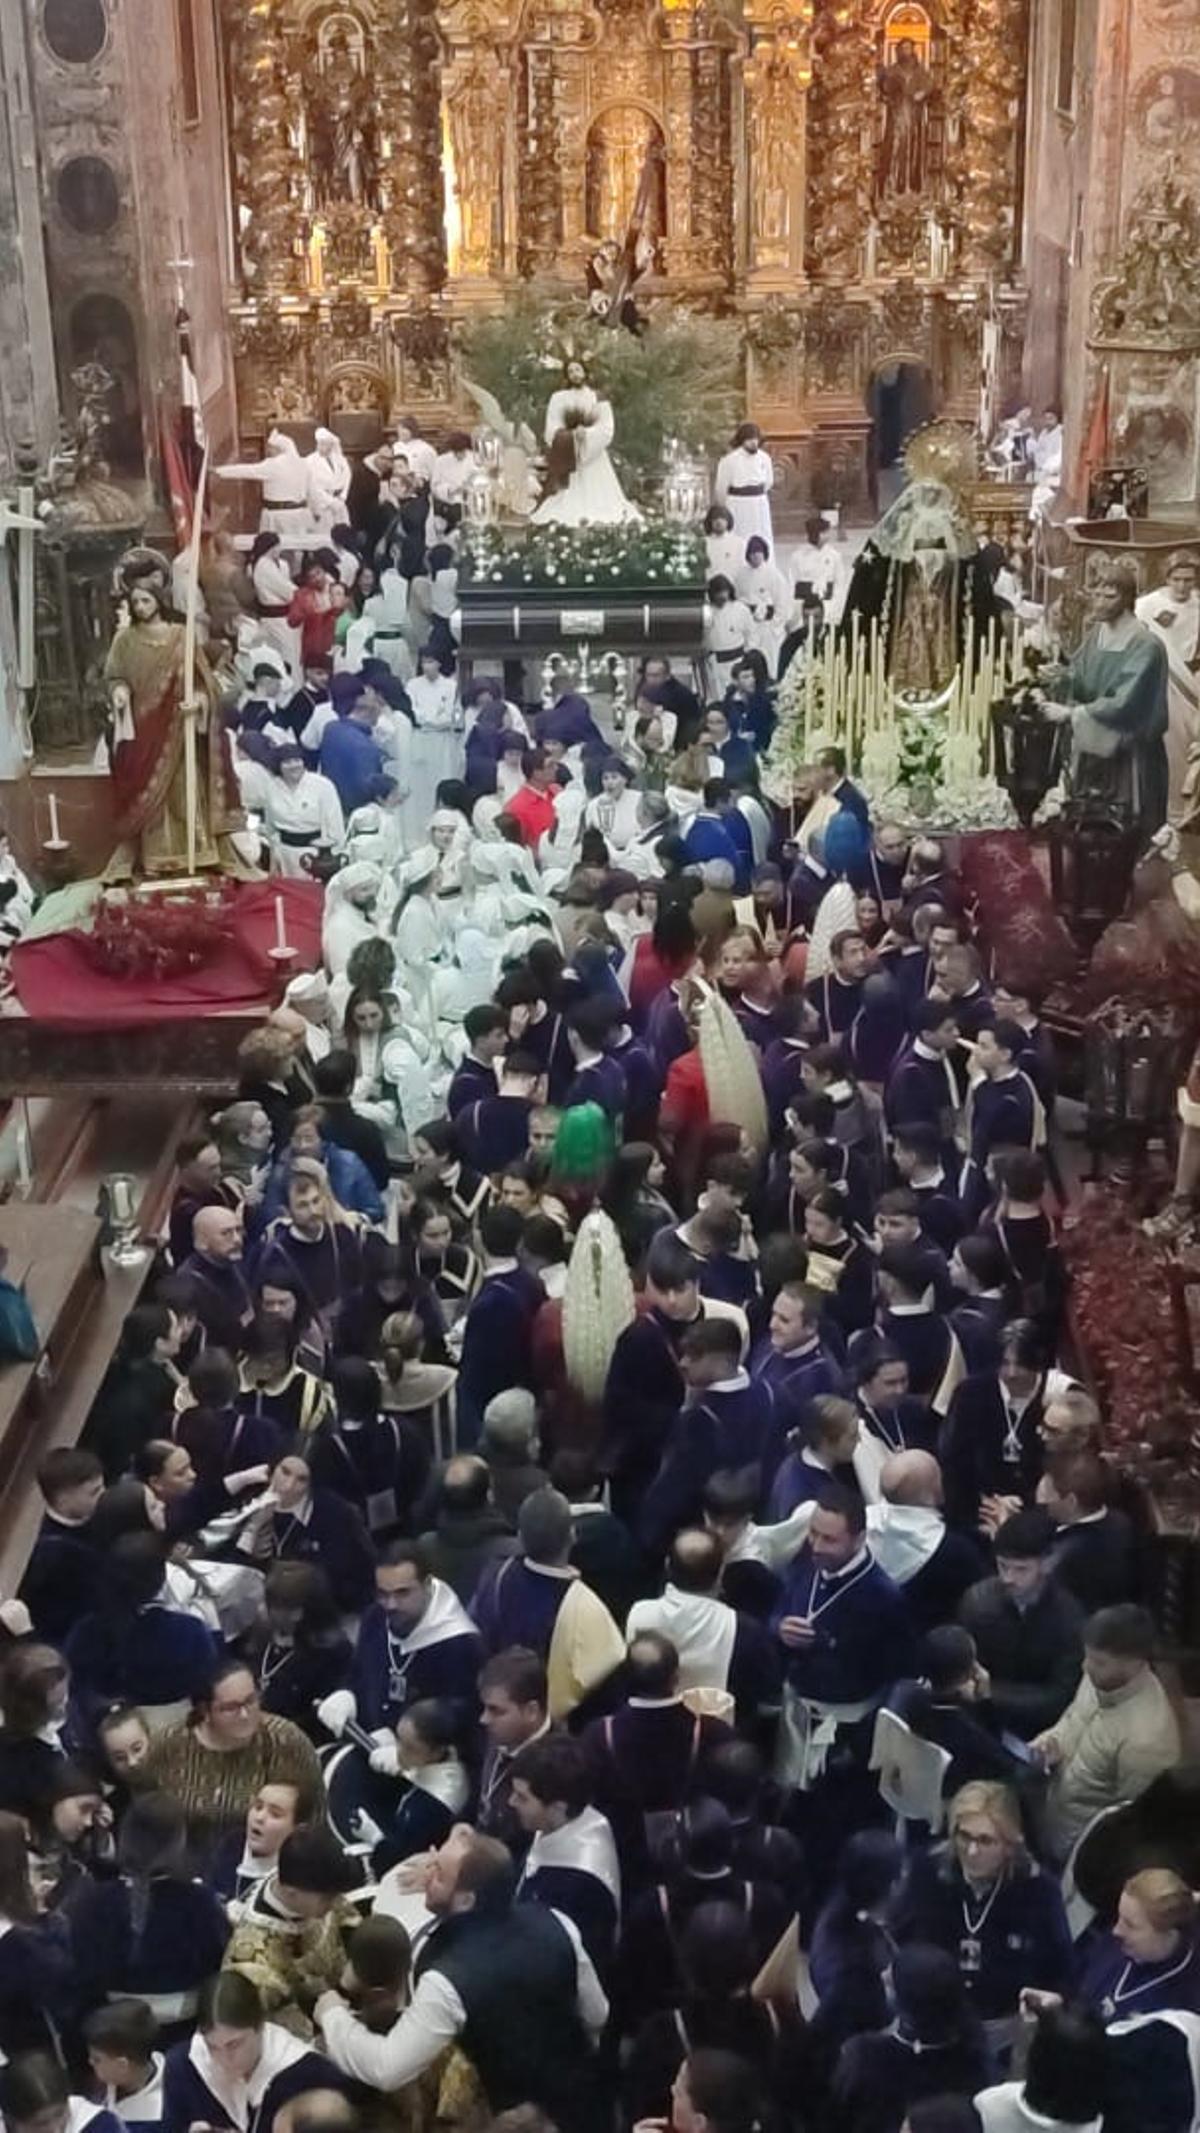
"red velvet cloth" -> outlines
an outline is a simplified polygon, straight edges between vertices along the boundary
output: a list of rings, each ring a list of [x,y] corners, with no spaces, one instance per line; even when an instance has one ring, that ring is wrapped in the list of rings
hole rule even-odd
[[[91,967],[80,947],[80,934],[72,931],[15,945],[9,961],[17,996],[29,1017],[48,1027],[85,1028],[133,1027],[240,1008],[269,1007],[276,990],[277,974],[269,954],[276,937],[275,898],[283,898],[287,939],[298,951],[288,977],[320,965],[323,889],[316,883],[274,878],[237,886],[232,935],[212,959],[193,972],[151,984],[106,975]]]

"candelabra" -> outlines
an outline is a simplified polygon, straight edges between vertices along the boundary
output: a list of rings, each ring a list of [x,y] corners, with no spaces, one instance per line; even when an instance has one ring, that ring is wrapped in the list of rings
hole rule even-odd
[[[136,1181],[129,1173],[112,1173],[104,1177],[102,1190],[109,1234],[104,1246],[103,1255],[111,1267],[125,1270],[136,1269],[147,1263],[151,1255],[150,1247],[142,1241],[139,1232]]]

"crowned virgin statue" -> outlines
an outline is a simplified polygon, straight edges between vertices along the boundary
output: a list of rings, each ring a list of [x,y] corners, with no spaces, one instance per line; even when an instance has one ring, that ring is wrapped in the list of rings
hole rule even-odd
[[[532,515],[535,523],[608,524],[637,521],[642,515],[624,495],[609,453],[616,433],[611,403],[599,396],[589,383],[586,366],[573,357],[564,364],[565,386],[549,398],[543,436],[547,447],[547,472],[542,498]]]
[[[167,596],[167,568],[160,556],[143,548],[124,557],[119,572],[130,618],[115,634],[104,669],[113,718],[111,757],[118,844],[105,872],[108,880],[185,875],[188,861],[187,786],[185,733],[188,719],[195,720],[196,781],[195,865],[246,877],[256,872],[239,858],[231,837],[245,826],[216,682],[200,647],[196,650],[195,701],[190,707],[184,703],[185,625],[170,613]]]

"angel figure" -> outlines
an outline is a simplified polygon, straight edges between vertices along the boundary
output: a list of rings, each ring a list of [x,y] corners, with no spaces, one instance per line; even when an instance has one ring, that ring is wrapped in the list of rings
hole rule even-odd
[[[529,516],[536,498],[537,482],[533,464],[537,449],[536,437],[524,421],[515,422],[506,415],[495,397],[469,379],[465,377],[462,381],[465,390],[479,410],[484,422],[501,439],[503,447],[499,481],[500,508],[509,515],[521,518]]]

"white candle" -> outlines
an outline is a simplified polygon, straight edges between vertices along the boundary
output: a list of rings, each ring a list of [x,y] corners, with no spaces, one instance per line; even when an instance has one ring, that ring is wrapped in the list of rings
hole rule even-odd
[[[50,828],[50,835],[49,842],[54,845],[61,843],[60,834],[57,797],[52,791],[48,797]]]
[[[284,901],[281,895],[277,894],[274,899],[276,928],[276,948],[282,954],[287,952],[289,944],[287,940],[286,931]]]
[[[33,1172],[31,1154],[31,1138],[27,1119],[23,1117],[18,1120],[16,1130],[16,1152],[19,1188],[22,1194],[27,1196],[33,1185]]]

